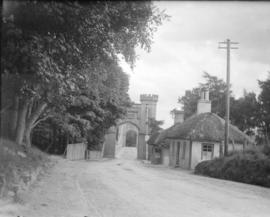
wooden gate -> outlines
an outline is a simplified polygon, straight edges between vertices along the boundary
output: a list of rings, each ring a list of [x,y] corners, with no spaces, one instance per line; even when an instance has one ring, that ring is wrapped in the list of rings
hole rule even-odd
[[[69,144],[67,145],[66,154],[66,158],[70,160],[80,160],[85,159],[86,145],[85,143],[78,143],[74,144]]]

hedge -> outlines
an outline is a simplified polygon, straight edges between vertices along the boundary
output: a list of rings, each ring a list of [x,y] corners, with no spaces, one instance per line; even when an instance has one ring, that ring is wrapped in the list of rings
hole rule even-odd
[[[268,187],[270,187],[270,149],[268,145],[261,150],[247,150],[243,152],[235,152],[226,157],[216,158],[212,160],[200,162],[195,168],[195,174],[198,174],[212,177],[240,182],[257,185]]]

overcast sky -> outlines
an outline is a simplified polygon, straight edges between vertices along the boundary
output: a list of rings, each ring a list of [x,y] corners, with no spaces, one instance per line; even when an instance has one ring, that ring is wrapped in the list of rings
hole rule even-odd
[[[240,97],[243,93],[243,89],[259,93],[259,89],[257,79],[262,80],[266,79],[270,70],[270,2],[190,2],[170,1],[172,2],[161,1],[154,4],[161,9],[166,9],[166,13],[171,16],[170,21],[166,21],[159,28],[155,35],[153,45],[150,53],[138,50],[139,59],[133,72],[123,63],[124,70],[130,75],[130,86],[129,93],[132,100],[139,103],[139,95],[145,93],[159,94],[159,100],[157,106],[157,120],[165,120],[164,128],[172,126],[173,122],[169,112],[174,108],[180,106],[177,102],[178,97],[184,95],[185,91],[197,86],[199,82],[203,81],[202,75],[204,70],[225,80],[226,76],[226,51],[222,49],[218,49],[218,42],[226,40],[227,38],[240,43],[237,50],[232,50],[231,61],[231,80],[233,92],[235,97]]]

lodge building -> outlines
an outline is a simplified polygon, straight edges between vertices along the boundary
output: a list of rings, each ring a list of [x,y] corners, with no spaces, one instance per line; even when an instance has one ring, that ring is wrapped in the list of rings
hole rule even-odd
[[[173,110],[175,123],[171,127],[151,136],[147,143],[152,147],[153,152],[152,157],[153,162],[157,155],[160,155],[160,163],[161,163],[167,166],[180,167],[186,169],[194,169],[197,164],[202,161],[211,159],[222,156],[224,152],[224,142],[225,120],[218,116],[218,115],[211,112],[211,102],[209,99],[209,90],[203,90],[197,105],[197,112],[193,115],[185,120],[184,119],[184,111]],[[252,146],[253,142],[249,137],[235,126],[230,124],[229,127],[229,138],[228,151],[237,150],[243,150]]]

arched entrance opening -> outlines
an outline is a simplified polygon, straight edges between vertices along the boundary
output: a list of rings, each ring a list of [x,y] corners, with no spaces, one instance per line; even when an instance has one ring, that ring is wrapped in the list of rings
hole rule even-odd
[[[118,124],[116,132],[117,145],[123,147],[137,147],[138,144],[139,128],[135,123],[128,121],[127,122],[123,122],[119,124]]]
[[[138,136],[136,131],[134,130],[130,130],[126,132],[126,146],[129,147],[136,147],[137,143],[137,138]]]

